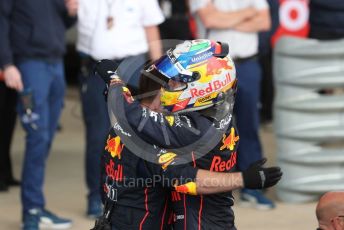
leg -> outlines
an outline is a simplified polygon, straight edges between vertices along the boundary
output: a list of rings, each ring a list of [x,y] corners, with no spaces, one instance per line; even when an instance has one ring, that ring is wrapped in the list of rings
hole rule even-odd
[[[272,55],[271,51],[266,54],[260,57],[260,63],[262,67],[262,80],[261,89],[262,107],[261,111],[262,121],[268,122],[272,121],[273,115],[272,108],[273,104],[274,92],[273,82],[272,65]]]
[[[35,121],[36,127],[32,126],[23,119],[22,123],[27,134],[25,156],[23,172],[22,196],[23,210],[24,229],[31,229],[30,226],[36,230],[39,224],[39,228],[60,229],[68,229],[71,225],[71,221],[67,219],[61,218],[50,212],[45,209],[45,204],[43,192],[43,187],[45,168],[45,164],[57,125],[63,102],[64,88],[65,87],[64,80],[62,61],[56,64],[53,64],[40,61],[27,61],[18,65],[23,77],[24,87],[32,89],[34,104],[33,113],[38,115]],[[23,109],[23,105],[19,102],[19,114],[23,117],[24,113]]]
[[[237,65],[238,87],[238,91],[235,109],[235,113],[237,117],[240,140],[238,152],[238,166],[239,170],[244,170],[248,168],[250,164],[262,158],[262,150],[259,138],[259,110],[258,108],[260,92],[260,88],[261,72],[259,64],[255,61],[250,61]],[[274,207],[273,202],[265,197],[260,190],[256,190],[242,189],[240,196],[242,205],[253,205],[259,209],[270,209]]]
[[[262,158],[262,153],[261,144],[259,138],[259,111],[258,106],[259,102],[261,73],[258,63],[255,61],[249,61],[237,65],[238,90],[235,107],[235,114],[237,118],[237,124],[240,137],[240,142],[238,152],[238,167],[241,171],[247,169],[250,164]]]
[[[105,85],[100,77],[85,72],[80,75],[82,109],[84,122],[86,127],[86,168],[86,179],[88,190],[88,214],[93,217],[101,214],[101,210],[100,185],[101,181],[100,170],[100,166],[101,154],[103,150],[106,137],[110,127],[110,122],[108,116],[106,103],[103,94],[103,90],[105,89]],[[88,69],[92,69],[89,66]]]
[[[49,65],[50,71],[52,75],[52,82],[50,87],[49,102],[50,106],[49,115],[49,131],[50,141],[49,148],[51,147],[51,143],[54,137],[59,121],[63,106],[64,101],[65,87],[66,83],[65,85],[64,69],[63,64],[64,63],[60,62],[58,63]]]
[[[45,205],[43,192],[43,188],[45,165],[46,155],[47,157],[50,142],[49,129],[49,89],[51,78],[46,62],[29,60],[19,64],[18,67],[21,73],[25,89],[31,89],[33,94],[34,106],[33,112],[38,118],[34,121],[38,129],[34,129],[29,123],[25,123],[22,119],[22,124],[26,132],[26,142],[24,163],[22,173],[22,188],[21,195],[24,213],[28,212],[30,209],[37,208],[43,209]],[[18,112],[21,118],[25,115],[22,102],[19,100]]]

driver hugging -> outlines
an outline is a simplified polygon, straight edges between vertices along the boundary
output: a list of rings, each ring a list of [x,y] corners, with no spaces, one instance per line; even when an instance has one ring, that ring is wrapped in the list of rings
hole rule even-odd
[[[94,229],[131,230],[190,229],[235,230],[232,190],[244,188],[261,189],[273,186],[281,179],[282,173],[280,167],[264,167],[266,159],[255,162],[245,171],[236,171],[239,137],[233,117],[233,110],[237,86],[235,66],[229,55],[228,44],[206,40],[193,40],[184,42],[169,50],[158,60],[145,66],[140,77],[139,94],[133,97],[121,78],[121,74],[114,63],[108,60],[100,61],[95,68],[97,72],[107,84],[107,101],[112,127],[105,141],[102,163],[102,184],[104,207],[104,215],[97,220]]]

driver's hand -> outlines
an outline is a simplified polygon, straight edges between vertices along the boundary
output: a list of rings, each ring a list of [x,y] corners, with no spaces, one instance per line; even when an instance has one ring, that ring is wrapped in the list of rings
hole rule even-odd
[[[268,159],[264,158],[263,159],[255,162],[250,165],[248,169],[242,172],[244,182],[244,186],[245,188],[254,189],[262,189],[270,187],[275,185],[281,178],[283,173],[279,167],[263,167],[267,160]]]
[[[113,83],[114,84],[119,83],[119,81],[121,81],[120,77],[118,76],[117,69],[119,65],[116,63],[110,60],[105,59],[98,62],[95,67],[95,73],[97,73],[103,80],[108,86]]]

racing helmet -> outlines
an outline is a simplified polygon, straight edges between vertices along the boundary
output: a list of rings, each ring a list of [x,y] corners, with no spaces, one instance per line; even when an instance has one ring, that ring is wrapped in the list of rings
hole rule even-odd
[[[165,55],[151,65],[146,68],[144,72],[155,79],[160,81],[163,86],[161,90],[161,103],[164,108],[170,112],[177,113],[202,110],[218,105],[224,102],[226,98],[226,94],[231,90],[236,89],[236,73],[234,64],[228,53],[229,51],[227,44],[204,39],[188,40],[167,51]]]

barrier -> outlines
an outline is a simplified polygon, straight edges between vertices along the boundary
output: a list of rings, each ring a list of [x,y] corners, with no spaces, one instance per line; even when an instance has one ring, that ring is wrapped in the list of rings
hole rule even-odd
[[[322,42],[311,39],[303,39],[291,37],[284,37],[278,42],[274,52],[274,74],[276,95],[274,106],[274,124],[277,142],[277,153],[278,165],[282,167],[284,174],[282,179],[277,188],[277,195],[283,202],[303,202],[316,200],[323,193],[330,190],[344,190],[344,94],[320,94],[318,90],[330,88],[344,88],[344,40]]]

